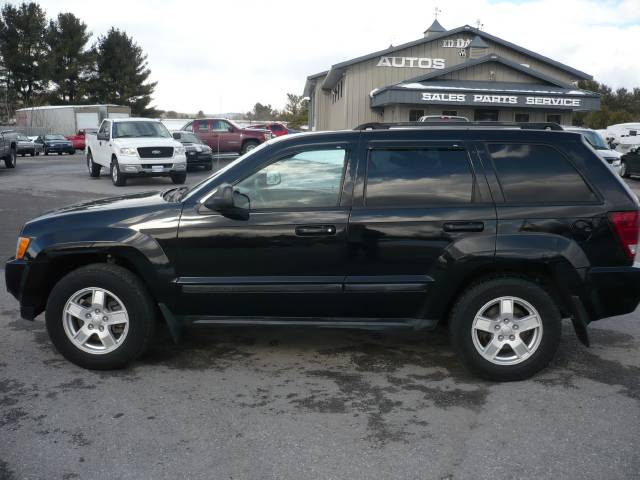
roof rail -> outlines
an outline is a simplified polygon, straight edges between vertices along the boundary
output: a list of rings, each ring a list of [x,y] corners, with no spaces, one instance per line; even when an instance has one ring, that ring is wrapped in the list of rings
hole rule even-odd
[[[353,130],[385,130],[397,128],[417,128],[428,129],[434,127],[442,128],[443,127],[458,129],[485,128],[499,128],[512,129],[517,128],[525,130],[548,130],[561,131],[564,129],[559,124],[552,122],[506,122],[484,121],[474,121],[466,122],[431,121],[427,122],[402,122],[390,123],[370,122],[359,125]]]

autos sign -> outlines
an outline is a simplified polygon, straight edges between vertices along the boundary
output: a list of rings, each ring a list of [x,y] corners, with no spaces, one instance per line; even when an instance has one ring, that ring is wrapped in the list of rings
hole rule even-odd
[[[431,58],[409,57],[392,57],[382,56],[379,60],[377,67],[413,68],[430,69],[444,69],[446,65],[446,60],[442,58]]]

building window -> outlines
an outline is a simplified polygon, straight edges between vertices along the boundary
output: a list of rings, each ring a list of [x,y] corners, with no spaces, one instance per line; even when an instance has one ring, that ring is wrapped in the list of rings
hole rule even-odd
[[[344,80],[340,80],[337,85],[336,85],[332,91],[332,103],[336,103],[337,102],[343,97],[344,85]]]
[[[499,110],[479,109],[474,111],[474,121],[498,121],[499,115]]]
[[[559,124],[563,123],[562,122],[562,115],[558,114],[548,114],[546,118],[547,118],[547,122],[551,122]]]
[[[422,116],[424,116],[424,110],[411,109],[409,112],[409,121],[411,122],[415,122],[419,121]]]
[[[442,116],[454,116],[452,117],[458,116],[458,115],[457,111],[449,110],[445,110],[443,111],[442,112]]]
[[[528,113],[516,113],[515,116],[515,122],[521,123],[525,123],[530,121],[530,117]]]

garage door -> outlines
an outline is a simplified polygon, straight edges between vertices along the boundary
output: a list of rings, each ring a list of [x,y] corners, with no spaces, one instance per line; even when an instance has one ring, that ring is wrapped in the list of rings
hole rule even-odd
[[[108,115],[109,118],[128,118],[129,116],[129,114],[128,113],[124,113],[110,112]]]
[[[91,112],[89,113],[76,113],[76,124],[78,130],[89,128],[97,128],[99,124],[99,114],[96,112]]]

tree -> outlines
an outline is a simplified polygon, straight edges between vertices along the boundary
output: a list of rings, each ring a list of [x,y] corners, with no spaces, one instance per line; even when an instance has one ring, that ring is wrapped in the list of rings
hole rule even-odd
[[[159,112],[153,107],[149,106],[157,82],[147,82],[151,73],[147,63],[147,58],[142,49],[126,33],[112,27],[105,36],[101,36],[93,49],[95,57],[95,69],[92,81],[92,100],[102,103],[112,103],[130,106],[133,115],[140,116],[157,116]]]
[[[309,111],[309,102],[304,96],[287,93],[287,102],[282,117],[283,120],[288,122],[288,125],[292,128],[298,128],[303,125],[308,125],[309,121],[308,117]]]
[[[252,111],[251,112],[247,112],[246,116],[249,120],[253,121],[260,120],[271,120],[275,119],[279,117],[279,112],[273,109],[271,105],[269,104],[264,105],[260,103],[256,103]]]
[[[46,89],[47,81],[47,71],[46,67],[47,47],[45,40],[46,22],[45,13],[38,4],[24,2],[17,7],[8,3],[3,6],[0,15],[0,55],[2,59],[2,66],[5,72],[5,83],[8,91],[14,91],[24,106],[31,106],[35,97]]]
[[[631,92],[625,88],[620,88],[614,91],[611,87],[592,80],[579,81],[578,86],[583,89],[598,93],[601,95],[601,109],[597,111],[587,112],[578,112],[573,117],[573,121],[574,125],[584,126],[596,129],[604,129],[608,126],[620,123],[633,122],[640,121],[640,88],[634,88]]]
[[[85,50],[91,35],[87,30],[87,25],[71,13],[60,13],[55,21],[51,19],[46,34],[46,41],[50,51],[48,66],[49,77],[55,86],[52,97],[56,102],[67,103],[74,103],[82,98],[84,82],[88,77],[90,72],[91,54]]]
[[[205,114],[204,114],[203,110],[199,110],[196,115],[196,118],[205,118]]]

